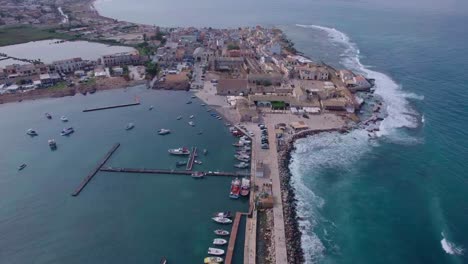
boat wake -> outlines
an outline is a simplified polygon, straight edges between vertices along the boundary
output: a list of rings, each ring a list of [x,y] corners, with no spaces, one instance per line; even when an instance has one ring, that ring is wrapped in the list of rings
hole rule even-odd
[[[442,237],[443,237],[441,241],[441,245],[443,249],[447,254],[454,255],[463,255],[465,250],[463,247],[457,245],[450,241],[445,238],[444,233],[442,233]]]
[[[334,170],[339,170],[345,172],[351,172],[359,160],[375,146],[379,144],[378,140],[371,139],[368,132],[363,129],[356,129],[347,134],[333,133],[327,133],[298,140],[295,145],[296,149],[292,156],[290,167],[292,177],[291,181],[298,200],[297,213],[300,219],[299,224],[302,234],[302,245],[305,255],[306,263],[316,263],[323,259],[326,250],[328,254],[340,250],[329,237],[336,228],[333,223],[321,216],[319,211],[327,202],[312,191],[321,189],[313,185],[323,172]],[[402,128],[415,128],[419,126],[422,116],[410,107],[409,100],[424,100],[423,96],[403,91],[401,86],[385,74],[372,70],[360,62],[360,51],[347,35],[333,28],[314,25],[296,25],[296,26],[325,32],[328,36],[332,45],[339,47],[342,52],[339,57],[340,63],[345,67],[375,80],[375,94],[383,103],[385,117],[379,126],[379,131],[375,133],[377,137],[384,137],[396,143],[414,143],[416,139],[401,132]]]

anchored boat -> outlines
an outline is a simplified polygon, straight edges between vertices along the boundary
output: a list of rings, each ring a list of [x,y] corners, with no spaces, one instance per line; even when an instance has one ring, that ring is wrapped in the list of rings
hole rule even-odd
[[[195,126],[195,123],[192,121],[191,121],[187,123],[191,126]]]
[[[69,128],[64,128],[61,133],[61,136],[66,136],[71,134],[75,132],[74,131],[73,127],[67,127]]]
[[[229,231],[220,229],[218,229],[214,231],[215,234],[221,236],[228,236],[230,234]]]
[[[195,179],[199,178],[203,178],[205,174],[206,173],[200,172],[195,172],[191,174],[192,179],[193,178],[197,178]]]
[[[128,123],[125,128],[126,130],[130,130],[134,128],[134,124],[132,123]]]
[[[26,133],[28,135],[33,136],[37,136],[38,135],[36,131],[32,129],[28,129]]]
[[[161,135],[166,135],[171,133],[172,132],[168,129],[163,129],[165,128],[158,130],[158,134]]]
[[[231,189],[229,197],[233,199],[237,199],[239,198],[240,190],[240,184],[241,184],[239,179],[237,178],[231,182]]]
[[[231,212],[229,211],[225,212],[218,212],[213,215],[216,217],[231,218]]]
[[[45,113],[46,118],[48,119],[52,119],[52,117],[49,113]]]
[[[63,122],[68,122],[68,118],[64,116],[61,116],[60,120]]]
[[[56,149],[57,147],[56,143],[54,139],[49,139],[48,142],[49,147],[52,149]]]
[[[204,263],[208,264],[217,263],[221,263],[223,262],[223,258],[219,257],[207,257],[204,259]]]
[[[188,155],[190,154],[190,150],[188,148],[184,147],[180,148],[172,149],[170,149],[168,151],[170,154],[175,155]]]
[[[214,217],[212,218],[215,222],[223,224],[228,224],[232,223],[232,220],[228,218],[222,217]]]
[[[25,163],[21,164],[18,168],[18,171],[20,171],[24,169],[27,165]]]
[[[212,247],[208,248],[208,254],[213,255],[218,255],[216,256],[224,255],[225,251],[221,249],[215,248],[210,248]]]
[[[241,190],[241,196],[248,196],[250,191],[250,180],[246,178],[244,178],[242,179]]]

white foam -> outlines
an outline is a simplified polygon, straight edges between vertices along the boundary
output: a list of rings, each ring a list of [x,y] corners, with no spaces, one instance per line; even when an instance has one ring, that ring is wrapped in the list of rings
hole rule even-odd
[[[458,246],[452,242],[451,242],[445,238],[444,233],[442,233],[443,240],[442,238],[441,243],[443,249],[447,254],[454,255],[463,255],[465,250],[464,249],[463,247],[459,246]]]

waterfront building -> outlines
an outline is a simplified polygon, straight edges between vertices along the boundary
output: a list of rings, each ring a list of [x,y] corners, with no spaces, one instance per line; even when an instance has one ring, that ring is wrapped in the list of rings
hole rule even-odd
[[[42,87],[49,87],[54,85],[61,81],[63,79],[56,73],[48,73],[44,74],[40,74],[39,77],[40,82]]]
[[[102,56],[101,62],[104,66],[108,67],[113,66],[117,66],[130,65],[137,64],[135,65],[141,64],[147,60],[148,59],[143,56],[139,56],[138,52],[121,52],[123,53],[119,53],[108,55],[106,55]]]
[[[324,81],[329,80],[329,72],[325,67],[319,66],[312,66],[312,67],[308,64],[309,65],[296,67],[296,71],[297,70],[299,74],[299,78],[305,80],[319,80]]]
[[[79,57],[76,58],[53,61],[50,67],[56,72],[66,74],[74,72],[78,70],[82,70],[84,67],[85,62]]]

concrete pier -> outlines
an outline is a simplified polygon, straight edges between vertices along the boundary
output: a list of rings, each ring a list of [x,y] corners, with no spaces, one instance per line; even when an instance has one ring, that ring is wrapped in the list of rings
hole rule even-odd
[[[140,102],[136,102],[136,103],[125,104],[109,106],[102,107],[96,108],[92,108],[83,110],[83,112],[89,112],[103,110],[118,108],[133,106],[140,105]]]
[[[197,148],[195,147],[193,147],[188,159],[187,166],[186,164],[186,169],[187,171],[191,171],[192,170],[195,159],[197,156]]]
[[[72,194],[72,196],[78,196],[80,193],[90,181],[97,173],[101,168],[108,160],[119,147],[120,145],[120,143],[116,143],[109,151],[101,161],[95,168],[95,169],[88,174],[81,183],[78,187]]]
[[[236,239],[241,217],[242,217],[243,213],[239,212],[236,212],[236,214],[231,231],[231,235],[229,241],[227,251],[225,260],[225,264],[231,264],[234,252]]]
[[[192,175],[193,172],[185,170],[180,170],[158,169],[135,168],[125,168],[109,167],[105,167],[100,169],[101,171],[110,172],[132,173],[149,174],[161,174],[184,175]],[[236,177],[240,177],[251,176],[247,173],[237,172],[230,172],[212,171],[202,172],[207,176],[217,176]]]

